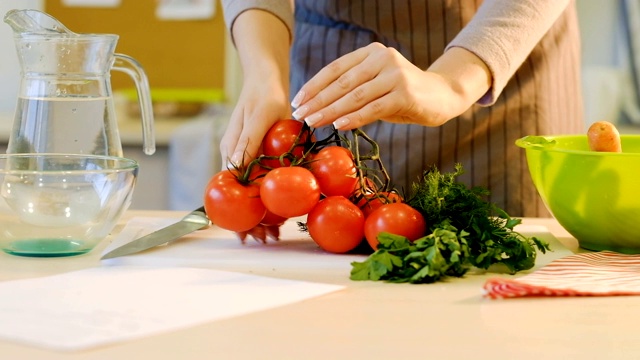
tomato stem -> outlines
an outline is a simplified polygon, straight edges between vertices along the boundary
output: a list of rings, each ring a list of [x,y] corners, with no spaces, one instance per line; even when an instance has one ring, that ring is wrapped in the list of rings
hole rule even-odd
[[[385,192],[391,190],[390,177],[380,157],[380,148],[376,141],[371,138],[360,128],[352,129],[351,131],[353,138],[354,145],[351,150],[354,155],[354,158],[358,172],[359,181],[362,189],[368,189],[371,187],[366,184],[365,177],[376,179],[382,186],[374,193],[378,194],[380,191]],[[360,137],[372,147],[369,153],[364,155],[360,153]],[[369,168],[365,166],[365,161],[373,161],[377,168]],[[382,180],[376,175],[369,174],[370,171],[375,171],[381,174]]]

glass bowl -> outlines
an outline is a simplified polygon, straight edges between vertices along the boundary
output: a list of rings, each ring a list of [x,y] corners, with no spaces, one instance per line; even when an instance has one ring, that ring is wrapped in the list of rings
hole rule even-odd
[[[580,247],[591,250],[608,250],[631,254],[640,253],[640,135],[621,135],[623,153],[596,152],[589,150],[587,135],[562,135],[560,136],[528,136],[517,140],[516,145],[525,149],[529,171],[536,188],[550,212],[563,227],[578,240]]]
[[[129,207],[138,173],[138,165],[136,161],[124,158],[106,156],[66,154],[2,154],[0,158],[0,179],[2,200],[0,200],[0,245],[3,251],[12,255],[43,257],[69,256],[87,253],[108,236],[125,210]]]

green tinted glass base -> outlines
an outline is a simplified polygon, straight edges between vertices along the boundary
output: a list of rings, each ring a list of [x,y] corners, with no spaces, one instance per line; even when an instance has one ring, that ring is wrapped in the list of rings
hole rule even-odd
[[[12,255],[30,257],[59,257],[80,255],[88,252],[92,249],[87,248],[86,244],[82,241],[66,239],[48,239],[32,239],[16,241],[9,244],[10,245],[2,250],[5,252]]]

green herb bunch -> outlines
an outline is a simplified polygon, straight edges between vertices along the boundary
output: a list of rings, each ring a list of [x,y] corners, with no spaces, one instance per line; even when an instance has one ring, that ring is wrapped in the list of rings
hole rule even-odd
[[[503,264],[513,273],[531,268],[535,265],[536,249],[543,253],[549,250],[549,244],[535,237],[528,238],[513,230],[515,226],[521,223],[521,219],[511,218],[505,211],[485,199],[489,194],[488,190],[478,187],[470,188],[455,179],[463,173],[462,165],[456,164],[454,172],[441,174],[435,166],[424,172],[423,177],[413,185],[411,195],[407,201],[409,205],[420,211],[428,225],[430,234],[413,242],[401,236],[389,234],[380,234],[378,249],[363,262],[352,262],[351,280],[383,280],[395,282],[428,283],[438,281],[447,276],[461,277],[472,267],[486,269],[495,264]]]

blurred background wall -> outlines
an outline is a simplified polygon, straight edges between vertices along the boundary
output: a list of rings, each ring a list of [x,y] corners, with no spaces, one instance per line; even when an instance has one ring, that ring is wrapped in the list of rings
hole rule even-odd
[[[577,5],[580,24],[582,43],[582,73],[585,114],[585,127],[598,120],[606,120],[620,124],[621,130],[628,132],[637,132],[636,126],[626,126],[640,123],[638,108],[636,87],[633,81],[632,57],[631,48],[632,44],[636,43],[640,44],[640,32],[630,30],[631,23],[640,17],[640,8],[638,8],[639,0],[618,0],[612,1],[590,0],[577,0]]]

